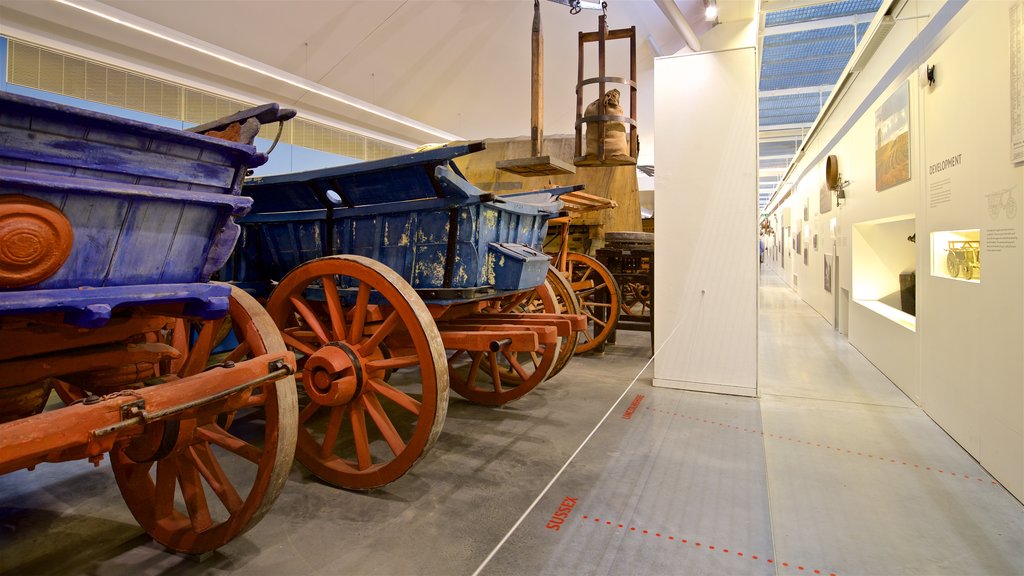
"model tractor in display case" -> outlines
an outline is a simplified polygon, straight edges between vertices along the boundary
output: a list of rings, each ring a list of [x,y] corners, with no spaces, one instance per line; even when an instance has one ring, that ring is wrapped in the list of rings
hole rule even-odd
[[[208,281],[230,255],[240,228],[233,221],[247,211],[252,201],[238,195],[247,170],[267,160],[250,143],[264,122],[281,122],[295,114],[269,104],[196,129],[235,141],[152,125],[0,92],[0,474],[45,464],[85,458],[98,465],[106,453],[120,490],[134,517],[153,538],[173,550],[199,554],[221,546],[253,525],[266,513],[287,478],[293,454],[296,423],[294,360],[266,312],[249,295],[228,285]],[[64,406],[44,409],[53,390]]]
[[[572,347],[586,323],[575,307],[572,292],[559,274],[549,275],[551,258],[539,251],[549,220],[563,208],[559,196],[580,187],[565,187],[498,197],[478,189],[464,179],[451,159],[483,149],[482,142],[429,150],[392,158],[301,173],[253,179],[243,189],[254,201],[253,211],[242,220],[242,239],[222,275],[265,301],[288,347],[297,354],[301,386],[297,459],[325,482],[350,489],[371,489],[401,477],[437,440],[445,418],[449,387],[472,402],[497,406],[521,397],[557,371],[569,359],[559,352]]]
[[[976,240],[949,240],[946,262],[947,269],[951,277],[970,280],[980,276],[980,242]]]

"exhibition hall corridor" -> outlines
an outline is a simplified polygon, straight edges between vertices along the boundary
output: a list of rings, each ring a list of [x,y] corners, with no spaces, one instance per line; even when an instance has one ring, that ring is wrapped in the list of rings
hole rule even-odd
[[[558,376],[521,399],[500,408],[479,407],[452,395],[445,427],[434,449],[408,474],[382,489],[354,493],[324,485],[295,463],[284,490],[264,521],[236,540],[201,559],[171,555],[145,535],[125,508],[106,462],[96,469],[86,462],[49,465],[0,477],[0,574],[197,574],[394,576],[431,575],[879,575],[897,574],[1018,576],[1024,573],[1024,507],[773,273],[763,273],[760,294],[760,398],[751,398],[653,388],[648,333],[623,331],[602,357],[577,357]]]

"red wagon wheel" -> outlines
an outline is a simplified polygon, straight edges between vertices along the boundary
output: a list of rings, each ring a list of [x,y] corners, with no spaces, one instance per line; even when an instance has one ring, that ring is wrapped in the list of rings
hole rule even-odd
[[[553,265],[549,270],[546,278],[554,296],[554,302],[543,301],[543,312],[562,314],[580,314],[580,303],[568,281]],[[560,372],[574,355],[578,346],[580,331],[574,329],[568,338],[562,338],[558,357],[548,377],[552,378]]]
[[[388,267],[362,256],[342,255],[312,260],[289,272],[272,294],[266,307],[281,330],[287,345],[297,353],[304,393],[300,398],[297,459],[318,477],[331,484],[350,489],[369,489],[385,485],[404,475],[434,444],[443,426],[448,400],[448,377],[442,341],[428,309],[408,283]]]
[[[583,332],[582,339],[576,349],[577,355],[597,349],[602,350],[605,342],[613,332],[619,320],[621,295],[617,283],[608,269],[596,259],[583,254],[571,252],[567,254],[567,273],[568,279],[579,301],[581,313],[587,316],[588,328]]]
[[[530,391],[551,375],[559,358],[560,344],[557,340],[551,344],[541,343],[534,352],[511,352],[506,349],[491,351],[454,350],[449,354],[448,361],[451,388],[469,401],[483,405],[501,405],[521,397]],[[549,283],[545,283],[533,289],[494,300],[483,312],[512,313],[554,312],[556,295]]]
[[[157,542],[177,551],[196,554],[216,549],[254,525],[269,510],[287,479],[294,453],[297,412],[295,382],[290,376],[231,397],[222,405],[245,407],[220,413],[200,410],[189,418],[158,421],[147,425],[142,435],[118,442],[110,453],[113,472],[125,501],[137,521]],[[227,320],[179,322],[165,335],[168,343],[186,342],[185,359],[172,377],[185,378],[204,371],[211,362],[240,362],[249,357],[285,351],[285,345],[269,316],[251,296],[233,287]],[[210,356],[222,339],[229,324],[239,343],[226,357]],[[160,386],[188,386],[187,381],[170,381]]]

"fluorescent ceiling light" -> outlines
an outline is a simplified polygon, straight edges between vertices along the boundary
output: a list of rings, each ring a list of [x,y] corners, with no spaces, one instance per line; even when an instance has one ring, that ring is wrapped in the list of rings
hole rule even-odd
[[[301,77],[269,67],[255,60],[229,52],[211,44],[184,35],[160,25],[166,32],[155,30],[156,26],[148,27],[141,24],[128,21],[133,16],[125,12],[114,9],[97,2],[87,2],[92,8],[71,0],[53,0],[59,3],[88,13],[112,22],[239,67],[361,110],[368,113],[432,135],[447,141],[464,140],[458,136],[397,114],[382,108],[335,91]],[[124,16],[117,16],[112,13],[117,12]]]

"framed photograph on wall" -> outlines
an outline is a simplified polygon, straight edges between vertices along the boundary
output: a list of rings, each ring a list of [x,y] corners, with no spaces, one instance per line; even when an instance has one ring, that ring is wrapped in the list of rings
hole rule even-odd
[[[832,293],[832,255],[826,253],[824,256],[824,264],[823,268],[824,272],[824,288],[827,293]]]
[[[904,83],[875,111],[876,137],[876,148],[875,152],[876,166],[876,191],[881,191],[910,180],[910,143],[909,120],[910,116],[909,103],[909,83]]]

